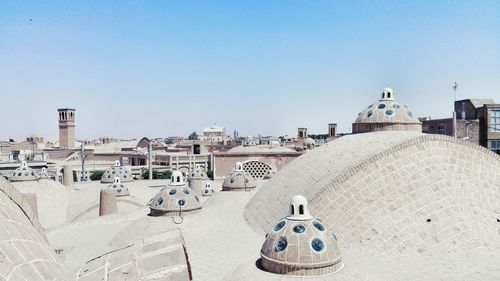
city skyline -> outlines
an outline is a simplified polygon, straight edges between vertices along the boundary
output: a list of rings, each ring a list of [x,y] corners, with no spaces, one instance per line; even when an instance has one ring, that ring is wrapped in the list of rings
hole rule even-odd
[[[241,135],[295,135],[297,127],[307,127],[310,134],[326,133],[328,123],[339,123],[338,132],[349,132],[358,113],[378,98],[384,87],[393,87],[397,99],[410,107],[416,116],[451,117],[453,97],[452,83],[459,82],[457,99],[474,98],[490,98],[500,101],[498,72],[500,39],[498,33],[500,26],[500,3],[493,1],[470,2],[462,1],[441,1],[437,3],[416,1],[374,2],[363,1],[344,3],[320,1],[314,2],[267,2],[235,3],[223,1],[214,3],[192,2],[110,2],[48,3],[7,1],[0,3],[0,92],[3,106],[0,113],[0,139],[23,138],[35,132],[47,137],[57,136],[57,108],[71,107],[76,109],[76,138],[96,138],[106,135],[124,138],[183,136],[215,123],[225,127],[230,135],[236,129]]]

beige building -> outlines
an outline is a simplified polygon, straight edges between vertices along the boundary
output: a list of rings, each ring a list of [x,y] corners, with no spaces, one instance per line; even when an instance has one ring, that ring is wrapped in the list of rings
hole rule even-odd
[[[256,145],[252,146],[238,146],[233,148],[226,152],[213,152],[213,162],[214,178],[225,178],[230,173],[237,162],[241,162],[243,166],[243,170],[251,175],[254,179],[262,179],[270,170],[275,171],[280,170],[293,160],[301,155],[303,153],[281,146],[262,146]]]
[[[214,124],[215,125],[213,125],[209,127],[204,127],[202,136],[199,136],[199,139],[205,142],[211,143],[215,143],[224,142],[228,140],[229,140],[229,136],[227,136],[225,128]]]

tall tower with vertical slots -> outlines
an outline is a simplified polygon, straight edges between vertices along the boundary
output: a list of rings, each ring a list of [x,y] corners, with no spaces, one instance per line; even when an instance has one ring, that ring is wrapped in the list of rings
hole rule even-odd
[[[62,108],[58,109],[59,119],[59,147],[62,149],[75,149],[75,109],[66,108]]]
[[[307,128],[298,128],[298,139],[306,139],[308,137],[307,132]]]
[[[337,134],[336,130],[337,124],[335,123],[331,123],[329,124],[328,125],[328,139],[333,139],[337,137]]]

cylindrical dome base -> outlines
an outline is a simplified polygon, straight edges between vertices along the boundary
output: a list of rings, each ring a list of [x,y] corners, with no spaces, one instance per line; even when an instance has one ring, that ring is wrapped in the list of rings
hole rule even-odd
[[[116,191],[112,189],[101,189],[100,194],[99,216],[102,216],[112,214],[117,212],[117,210]]]
[[[296,276],[319,276],[331,274],[335,273],[339,271],[344,267],[343,263],[341,259],[332,264],[328,264],[308,265],[308,266],[288,264],[274,260],[269,259],[262,255],[261,256],[260,264],[266,271],[280,274]]]
[[[71,186],[73,183],[73,170],[71,165],[64,165],[63,168],[63,185],[67,186]]]

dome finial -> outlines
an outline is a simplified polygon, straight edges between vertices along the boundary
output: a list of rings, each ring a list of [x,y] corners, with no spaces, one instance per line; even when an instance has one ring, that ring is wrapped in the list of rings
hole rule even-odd
[[[243,166],[241,162],[237,162],[235,166],[235,171],[241,171],[243,170]]]
[[[174,171],[171,176],[171,185],[184,185],[184,179],[183,175],[181,171]]]
[[[385,88],[384,89],[382,94],[382,98],[380,99],[387,100],[394,100],[394,92],[392,88],[387,88],[389,87]]]
[[[290,203],[290,209],[289,216],[287,216],[288,219],[293,220],[308,220],[312,218],[309,211],[307,199],[303,196],[299,195],[295,195],[292,199]]]

